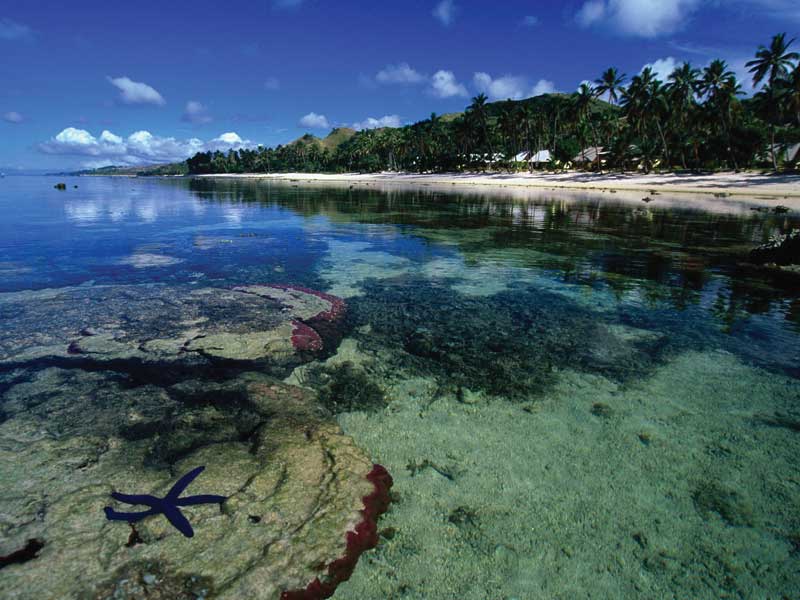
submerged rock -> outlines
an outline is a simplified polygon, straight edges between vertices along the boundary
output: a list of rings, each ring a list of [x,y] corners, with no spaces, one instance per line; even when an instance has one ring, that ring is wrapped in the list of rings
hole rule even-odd
[[[757,264],[763,264],[772,263],[780,266],[795,265],[800,265],[800,230],[791,230],[787,234],[775,236],[768,242],[758,247],[751,251],[749,257],[751,261]]]
[[[230,289],[151,285],[81,287],[0,294],[0,313],[7,333],[0,341],[0,363],[20,363],[41,358],[77,359],[103,363],[133,361],[139,364],[179,363],[196,364],[212,361],[264,361],[278,365],[297,364],[305,354],[322,351],[326,341],[335,347],[341,334],[336,335],[345,311],[344,302],[336,297],[306,289],[283,286],[243,286]]]
[[[391,478],[346,436],[309,391],[287,385],[259,373],[245,373],[225,382],[190,380],[168,387],[132,386],[129,377],[109,371],[90,372],[52,367],[37,371],[18,370],[0,375],[0,384],[5,390],[4,419],[0,426],[0,476],[3,482],[0,556],[14,558],[0,568],[0,585],[4,598],[250,598],[325,598],[351,573],[360,553],[377,543],[376,519],[387,507]],[[207,470],[192,485],[192,494],[220,494],[229,498],[221,505],[200,505],[182,508],[196,535],[190,541],[157,514],[133,525],[105,520],[103,506],[128,509],[111,501],[111,491],[164,494],[179,474],[203,464]]]

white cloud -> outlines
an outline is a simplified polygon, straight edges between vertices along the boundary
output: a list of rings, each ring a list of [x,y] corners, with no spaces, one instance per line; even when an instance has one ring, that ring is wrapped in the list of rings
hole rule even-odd
[[[114,134],[108,130],[104,130],[101,134],[100,141],[111,144],[123,144],[123,138]],[[89,133],[84,131],[83,131],[83,133]]]
[[[431,85],[431,91],[433,95],[439,98],[462,97],[468,97],[468,92],[465,86],[458,82],[453,72],[444,70],[440,70],[433,75]]]
[[[24,122],[24,117],[18,112],[14,111],[10,111],[3,114],[3,120],[10,123],[17,124]]]
[[[234,146],[241,145],[245,145],[245,141],[235,132],[227,132],[222,134],[217,138],[211,141],[217,143],[224,145],[229,145]]]
[[[605,18],[606,8],[605,0],[588,0],[580,9],[576,15],[576,19],[579,24],[584,27],[587,27]]]
[[[130,104],[152,104],[161,106],[165,104],[165,100],[158,91],[145,83],[133,81],[127,77],[114,78],[108,77],[108,81],[120,90],[120,99],[123,103]]]
[[[534,86],[531,92],[531,96],[537,96],[545,94],[549,94],[554,93],[556,89],[553,82],[545,79],[540,79]]]
[[[671,34],[684,26],[704,0],[587,0],[576,15],[576,20],[581,26],[586,27],[605,20],[621,32],[629,35],[650,38]]]
[[[186,105],[184,112],[182,116],[182,121],[194,124],[207,124],[213,121],[213,120],[206,106],[197,101],[189,101]]]
[[[331,127],[327,118],[323,115],[311,112],[300,119],[299,124],[302,127],[322,129],[328,129]]]
[[[387,115],[378,119],[370,117],[361,122],[354,123],[352,127],[357,130],[372,129],[387,127],[397,128],[401,126],[401,118],[397,115]]]
[[[80,156],[90,158],[85,164],[93,166],[116,165],[138,165],[182,161],[200,151],[222,151],[256,146],[252,141],[242,139],[237,133],[229,132],[206,142],[196,138],[181,140],[171,137],[161,137],[144,130],[135,132],[124,138],[106,130],[98,138],[85,130],[68,127],[46,142],[39,144],[39,151],[49,154]]]
[[[532,88],[525,77],[508,75],[497,78],[492,77],[487,73],[479,72],[474,74],[473,83],[478,91],[487,95],[490,100],[501,100],[510,99],[517,100],[554,92],[555,90],[553,82],[541,78]]]
[[[264,88],[269,91],[275,91],[280,89],[280,80],[274,77],[269,77],[264,83]]]
[[[506,75],[495,79],[491,77],[488,73],[480,72],[474,74],[473,83],[478,91],[484,93],[492,100],[501,100],[509,99],[518,100],[524,98],[529,90],[525,78],[510,75]]]
[[[533,15],[526,15],[522,21],[522,25],[529,27],[535,26],[539,24],[539,18]]]
[[[672,57],[666,57],[644,65],[642,71],[646,68],[650,67],[658,79],[664,83],[666,83],[670,75],[679,65],[677,61]]]
[[[25,40],[29,40],[33,38],[33,30],[28,26],[6,18],[0,19],[0,40],[10,41]]]
[[[425,77],[414,69],[407,63],[402,63],[395,65],[388,65],[382,70],[377,73],[376,77],[376,81],[383,84],[416,84],[424,81]]]
[[[434,9],[432,15],[445,26],[450,26],[453,22],[458,9],[453,0],[441,0]]]

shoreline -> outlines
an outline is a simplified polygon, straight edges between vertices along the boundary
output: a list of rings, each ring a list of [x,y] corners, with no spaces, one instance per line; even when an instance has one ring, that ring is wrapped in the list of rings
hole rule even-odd
[[[382,172],[371,174],[348,173],[341,174],[306,173],[252,174],[220,174],[196,175],[200,177],[241,179],[258,179],[296,183],[329,183],[440,186],[463,186],[491,188],[525,188],[535,190],[568,190],[590,192],[627,192],[639,194],[672,194],[711,195],[719,198],[754,201],[761,200],[788,200],[789,207],[800,209],[800,175],[762,175],[754,173],[718,173],[709,175],[659,174],[644,175],[577,173],[552,174],[548,173],[494,173],[488,174],[472,173],[419,174]]]

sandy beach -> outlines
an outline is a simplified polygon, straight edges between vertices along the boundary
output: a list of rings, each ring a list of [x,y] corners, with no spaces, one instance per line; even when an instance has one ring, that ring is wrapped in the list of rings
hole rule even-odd
[[[792,208],[800,208],[800,175],[767,175],[751,172],[728,172],[703,175],[685,174],[633,174],[611,173],[604,174],[569,172],[565,173],[461,173],[423,174],[384,172],[371,174],[350,173],[336,174],[305,173],[209,175],[205,177],[243,178],[310,183],[365,185],[380,184],[391,185],[460,186],[491,188],[561,189],[606,192],[624,192],[628,196],[640,200],[654,191],[660,194],[712,195],[717,197],[755,201],[761,200],[773,203],[778,199],[783,204]]]

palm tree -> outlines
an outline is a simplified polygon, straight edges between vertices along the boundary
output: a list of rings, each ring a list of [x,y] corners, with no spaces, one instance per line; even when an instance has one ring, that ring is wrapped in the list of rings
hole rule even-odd
[[[588,124],[591,129],[597,156],[596,157],[597,166],[599,169],[600,163],[600,156],[596,129],[592,117],[592,103],[596,95],[596,90],[586,83],[582,83],[577,91],[573,96],[573,109],[579,126]],[[581,152],[583,152],[585,143],[581,134]],[[579,127],[579,132],[582,134],[583,127]]]
[[[604,71],[599,79],[595,80],[596,87],[594,88],[598,98],[604,94],[608,94],[608,103],[616,104],[623,89],[623,84],[626,78],[625,74],[620,75],[616,68],[611,67]]]
[[[519,111],[510,100],[502,108],[498,123],[500,130],[505,138],[506,154],[510,167],[518,151],[518,142],[519,122],[520,118]]]
[[[777,117],[776,86],[778,81],[787,77],[794,61],[800,58],[800,54],[788,51],[795,38],[786,43],[784,32],[773,37],[769,49],[761,45],[756,53],[756,58],[746,64],[753,76],[753,82],[755,87],[767,79],[769,106],[771,115],[770,121],[771,153],[774,168],[777,170],[777,154],[775,146],[775,126],[774,121]]]
[[[494,160],[494,155],[493,148],[489,131],[487,107],[488,97],[482,93],[472,99],[472,104],[468,107],[467,112],[473,116],[477,122],[483,134],[484,140],[487,145],[489,150],[490,162]]]
[[[700,72],[691,66],[689,62],[684,62],[681,66],[676,68],[670,75],[665,88],[671,113],[671,119],[674,125],[673,131],[681,140],[680,146],[682,166],[687,169],[685,150],[683,139],[687,132],[690,116],[696,109],[697,104],[696,99],[700,82],[699,78]]]
[[[717,115],[722,131],[726,138],[729,157],[734,170],[738,171],[738,165],[733,152],[729,121],[732,107],[737,95],[741,94],[741,87],[736,80],[734,73],[729,70],[726,62],[716,58],[704,70],[699,86],[699,91],[706,96],[706,107]]]
[[[662,121],[666,112],[666,104],[663,86],[650,67],[646,67],[640,74],[633,77],[627,89],[623,91],[622,105],[629,122],[634,130],[639,136],[641,144],[651,148],[650,138],[653,124],[660,138],[662,147],[662,153],[666,163],[670,163],[668,144],[663,130]]]
[[[793,114],[800,127],[800,62],[785,81],[781,81],[780,90],[780,96],[784,109],[787,114]]]

